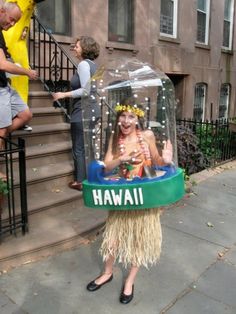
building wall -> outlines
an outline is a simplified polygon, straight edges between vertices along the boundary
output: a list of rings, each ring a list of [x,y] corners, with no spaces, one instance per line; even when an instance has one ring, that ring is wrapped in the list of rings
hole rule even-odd
[[[194,89],[196,83],[203,82],[207,84],[208,88],[205,117],[207,119],[218,117],[218,113],[220,93],[220,88],[222,83],[230,83],[232,88],[231,93],[229,116],[236,116],[235,96],[236,92],[236,61],[235,52],[236,26],[234,23],[234,34],[233,47],[232,51],[223,51],[222,48],[224,9],[224,1],[220,0],[211,0],[211,4],[209,45],[204,45],[196,44],[197,18],[197,0],[179,0],[178,7],[178,30],[176,39],[172,39],[160,36],[160,0],[135,0],[135,7],[134,45],[128,44],[112,42],[108,42],[108,1],[96,0],[72,0],[72,32],[71,37],[59,36],[54,36],[60,41],[66,43],[71,43],[80,35],[89,35],[94,37],[99,43],[101,47],[101,52],[98,62],[99,65],[106,64],[111,58],[130,57],[136,57],[142,61],[148,62],[168,74],[175,84],[177,103],[177,117],[193,117]]]

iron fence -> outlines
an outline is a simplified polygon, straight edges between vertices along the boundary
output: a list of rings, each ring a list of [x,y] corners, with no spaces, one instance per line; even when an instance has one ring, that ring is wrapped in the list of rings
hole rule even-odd
[[[0,210],[0,241],[4,234],[12,234],[16,235],[18,229],[21,229],[22,233],[28,232],[28,216],[27,201],[26,178],[25,146],[25,142],[22,138],[18,138],[18,143],[14,143],[10,138],[6,139],[1,138],[4,142],[5,146],[4,150],[0,151],[0,164],[1,176],[5,175],[5,179],[1,178],[1,183],[6,185],[6,189],[5,190],[6,194],[1,193]]]
[[[199,121],[188,119],[181,120],[177,120],[177,125],[184,126],[191,130],[198,140],[198,147],[203,154],[207,161],[207,166],[211,167],[232,159],[236,159],[236,132],[235,132],[229,128],[230,120],[228,119],[222,119],[214,121]]]

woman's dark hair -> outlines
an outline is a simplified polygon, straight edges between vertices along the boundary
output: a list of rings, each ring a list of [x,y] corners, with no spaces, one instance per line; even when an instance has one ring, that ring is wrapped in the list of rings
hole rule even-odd
[[[119,118],[123,112],[124,111],[121,111],[117,112],[116,118],[114,126],[114,130],[112,144],[112,153],[115,154],[117,153],[118,145],[118,141],[120,134],[120,128],[118,124],[119,120]],[[120,105],[126,105],[132,107],[137,107],[143,110],[142,106],[137,104],[134,97],[129,97],[122,100],[121,99]],[[144,130],[144,118],[142,117],[138,117],[138,123],[136,126],[137,130],[138,129]]]
[[[91,37],[87,36],[82,36],[77,39],[77,43],[79,40],[82,51],[81,55],[83,59],[87,59],[94,60],[99,56],[100,51],[100,47],[98,43]]]

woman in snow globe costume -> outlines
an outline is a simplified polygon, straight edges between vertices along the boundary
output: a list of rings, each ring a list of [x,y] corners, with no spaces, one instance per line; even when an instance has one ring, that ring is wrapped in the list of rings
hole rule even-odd
[[[133,93],[132,97],[126,97],[115,104],[113,108],[116,114],[112,135],[110,137],[107,151],[105,155],[103,167],[102,165],[104,181],[100,178],[102,183],[99,187],[94,180],[94,174],[91,175],[91,182],[89,182],[90,174],[88,174],[88,182],[84,182],[84,197],[92,192],[95,200],[100,200],[97,202],[109,203],[112,199],[107,196],[112,194],[116,204],[121,198],[123,188],[119,188],[119,192],[114,196],[114,190],[110,190],[110,194],[106,193],[110,187],[109,184],[119,185],[119,179],[123,184],[125,181],[125,187],[133,186],[133,182],[138,182],[137,188],[133,189],[132,195],[125,190],[125,195],[123,201],[133,205],[131,210],[122,208],[122,204],[109,210],[100,251],[105,264],[103,273],[98,277],[87,285],[88,291],[95,291],[113,279],[113,265],[115,261],[122,263],[126,268],[129,267],[129,272],[122,289],[120,296],[120,303],[127,304],[133,299],[134,293],[134,282],[140,266],[148,267],[157,263],[160,257],[162,240],[162,234],[160,222],[160,207],[146,207],[143,197],[139,192],[143,177],[149,180],[158,175],[155,166],[166,166],[173,167],[173,146],[169,138],[164,141],[161,154],[157,149],[155,136],[153,132],[150,128],[145,128],[146,121],[145,116],[147,109],[139,104],[139,99],[137,94]],[[106,196],[102,199],[97,193],[104,184],[107,190],[105,191]],[[143,83],[139,84],[136,79],[135,88],[140,90],[139,96],[142,92],[139,86],[143,87]],[[117,84],[127,87],[127,80]],[[149,84],[156,89],[157,85],[153,86],[154,82],[150,83],[150,75],[148,75]],[[148,69],[141,66],[142,74]],[[145,90],[149,89],[146,83]],[[146,183],[152,185],[152,181]],[[93,191],[88,190],[92,187]]]

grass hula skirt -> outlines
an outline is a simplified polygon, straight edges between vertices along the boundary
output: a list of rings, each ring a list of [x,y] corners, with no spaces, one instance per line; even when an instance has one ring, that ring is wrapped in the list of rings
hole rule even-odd
[[[162,240],[162,233],[160,221],[160,211],[157,207],[156,209],[129,211],[110,211],[106,223],[105,230],[103,236],[103,241],[100,250],[100,252],[105,262],[111,254],[118,262],[123,264],[126,268],[131,265],[136,266],[143,266],[147,268],[157,263],[160,257]]]

